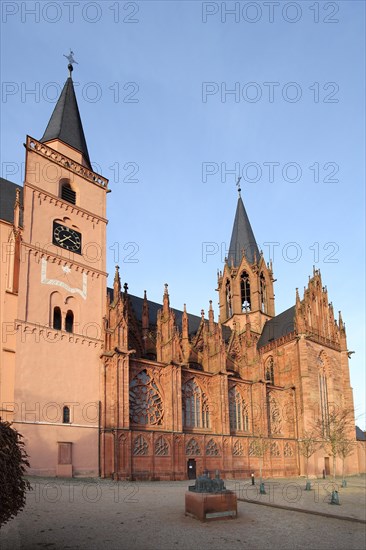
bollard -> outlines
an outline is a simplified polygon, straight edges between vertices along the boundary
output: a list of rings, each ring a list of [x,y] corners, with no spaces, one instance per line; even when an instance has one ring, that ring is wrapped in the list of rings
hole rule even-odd
[[[266,494],[265,487],[264,488],[264,484],[262,481],[260,484],[260,494]]]
[[[331,495],[331,499],[330,504],[340,505],[339,498],[339,496],[338,491],[334,490]]]
[[[252,485],[255,485],[255,480],[254,473],[252,473],[251,476],[251,481]]]
[[[344,478],[342,481],[341,487],[342,485],[342,488],[346,488],[347,486],[347,482]]]
[[[308,479],[306,482],[306,486],[305,490],[308,491],[312,490],[311,489],[311,483]]]

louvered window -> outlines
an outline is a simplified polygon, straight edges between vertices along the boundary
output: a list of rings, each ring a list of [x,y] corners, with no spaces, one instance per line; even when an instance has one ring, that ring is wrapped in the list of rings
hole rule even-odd
[[[61,198],[66,201],[72,204],[76,204],[76,194],[71,188],[69,184],[63,184],[61,190]]]

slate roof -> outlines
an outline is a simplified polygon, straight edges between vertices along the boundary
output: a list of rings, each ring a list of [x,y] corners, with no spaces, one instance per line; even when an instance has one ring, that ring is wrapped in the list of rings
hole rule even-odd
[[[295,306],[293,306],[266,322],[263,328],[263,330],[258,342],[257,347],[258,349],[264,346],[270,342],[276,340],[285,335],[295,330]]]
[[[70,76],[66,81],[63,89],[52,114],[43,136],[40,141],[45,142],[55,139],[58,139],[71,146],[82,153],[91,170],[91,165],[85,137],[83,129],[75,93],[72,79]]]
[[[129,294],[128,295],[137,320],[141,323],[142,319],[143,303],[143,298]],[[162,304],[147,300],[149,308],[149,321],[150,325],[155,326],[157,323],[157,316],[158,310],[162,309]],[[188,317],[189,336],[194,336],[197,332],[201,323],[201,316],[198,316],[187,313]],[[182,331],[182,318],[183,312],[177,309],[171,308],[175,315],[176,324],[180,332]],[[223,337],[226,342],[230,339],[231,331],[230,327],[222,326]],[[106,288],[112,302],[114,292],[112,288]]]
[[[228,255],[229,265],[231,265],[232,258],[235,267],[238,267],[242,258],[242,251],[244,248],[246,256],[250,263],[254,263],[254,258],[255,254],[258,263],[260,256],[259,251],[250,222],[241,198],[239,195],[237,206]]]
[[[357,426],[355,427],[356,431],[356,440],[361,441],[366,441],[366,433],[363,431]]]
[[[23,187],[3,178],[0,178],[0,219],[8,222],[13,224],[14,218],[14,207],[16,196],[16,189],[20,189],[20,201],[21,207],[23,204]],[[23,213],[21,208],[20,215],[20,226],[24,225],[23,224]]]

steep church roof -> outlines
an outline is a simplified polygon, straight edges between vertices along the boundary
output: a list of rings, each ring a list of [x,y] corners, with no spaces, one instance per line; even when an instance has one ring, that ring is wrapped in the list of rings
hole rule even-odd
[[[63,89],[52,114],[43,136],[40,141],[45,142],[58,139],[82,153],[84,158],[91,170],[91,165],[86,142],[81,120],[72,79],[70,76],[66,81]]]
[[[258,248],[251,225],[242,200],[241,196],[239,195],[232,234],[230,244],[228,256],[228,261],[230,266],[232,261],[235,267],[239,267],[242,257],[242,250],[244,250],[246,257],[250,263],[254,263],[255,259],[258,262],[260,256]]]
[[[13,224],[14,218],[14,206],[16,198],[16,190],[19,189],[20,195],[19,197],[21,206],[23,205],[23,187],[3,178],[0,178],[0,219],[8,222]],[[21,208],[20,215],[20,220],[19,222],[21,226],[23,225],[22,212]]]
[[[294,305],[280,314],[267,321],[264,326],[262,333],[258,341],[257,346],[258,349],[273,341],[278,339],[295,330],[295,307]]]

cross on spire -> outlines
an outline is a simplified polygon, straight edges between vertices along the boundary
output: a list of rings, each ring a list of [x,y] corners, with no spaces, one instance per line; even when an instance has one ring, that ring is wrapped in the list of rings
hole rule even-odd
[[[240,198],[241,196],[241,188],[240,186],[241,176],[239,176],[237,181],[236,185],[238,189],[238,192]]]

